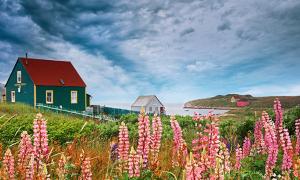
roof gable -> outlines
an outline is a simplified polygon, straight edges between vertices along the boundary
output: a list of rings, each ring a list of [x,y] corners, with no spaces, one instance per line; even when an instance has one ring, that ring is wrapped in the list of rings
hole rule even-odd
[[[67,86],[86,87],[86,85],[74,67],[71,62],[67,61],[47,60],[43,59],[23,58],[19,58],[18,60],[20,61],[26,70],[35,85],[46,86]]]
[[[151,101],[153,98],[156,98],[161,105],[163,106],[163,105],[158,98],[154,95],[151,95],[147,96],[139,96],[132,105],[132,106],[143,107],[147,106]]]

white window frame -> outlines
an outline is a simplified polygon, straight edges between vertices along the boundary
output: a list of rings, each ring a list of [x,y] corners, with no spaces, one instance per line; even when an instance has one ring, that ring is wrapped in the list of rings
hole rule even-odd
[[[16,98],[16,94],[15,91],[11,91],[11,102],[15,103]]]
[[[71,98],[71,104],[77,104],[78,102],[78,91],[73,90],[69,93],[72,93],[70,94]],[[76,95],[75,97],[73,97],[73,93],[77,94]],[[76,97],[76,99],[74,98]]]
[[[21,71],[17,71],[17,83],[21,83],[22,81],[22,75]]]
[[[53,104],[54,99],[54,95],[53,90],[46,90],[46,95],[45,93],[46,98],[45,96],[46,100],[46,104]],[[48,101],[48,96],[47,98],[48,93],[51,93],[51,101]]]

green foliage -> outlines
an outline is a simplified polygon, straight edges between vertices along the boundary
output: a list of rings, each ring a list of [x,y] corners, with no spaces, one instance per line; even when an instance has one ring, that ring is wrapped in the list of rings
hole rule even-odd
[[[220,122],[220,131],[221,137],[225,138],[225,139],[229,140],[230,144],[232,145],[236,145],[236,143],[240,144],[241,145],[242,144],[245,137],[251,135],[250,133],[252,133],[254,129],[255,123],[255,119],[251,116],[245,118],[245,121],[238,121],[231,119],[225,120]]]
[[[254,129],[255,125],[255,121],[256,121],[255,119],[251,117],[247,117],[245,121],[239,123],[237,127],[237,134],[239,143],[242,143],[245,137],[252,134],[249,133],[252,133]]]
[[[262,174],[266,173],[265,172],[265,164],[267,157],[267,155],[256,154],[255,156],[249,156],[243,159],[242,162],[242,170],[246,172],[258,172]]]
[[[28,131],[29,134],[33,135],[33,121],[36,115],[39,111],[38,109],[34,109],[26,105],[20,104],[0,104],[0,140],[5,146],[20,142],[19,141],[20,135],[23,131]],[[85,121],[84,119],[73,116],[67,116],[62,114],[58,114],[51,112],[42,112],[42,113],[47,121],[47,127],[49,140],[58,142],[62,144],[66,142],[71,141],[76,137],[78,138],[86,136],[90,136],[93,132],[97,131],[97,125],[92,121]]]
[[[297,107],[292,108],[285,112],[284,117],[284,126],[288,129],[290,134],[294,134],[295,132],[295,120],[300,119],[300,106],[295,106]]]

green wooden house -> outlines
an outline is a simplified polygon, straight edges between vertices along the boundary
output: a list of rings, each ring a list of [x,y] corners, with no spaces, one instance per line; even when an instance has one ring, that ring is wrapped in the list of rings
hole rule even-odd
[[[5,86],[6,88],[6,102],[13,103],[17,102],[29,104],[33,106],[40,104],[51,106],[56,106],[64,109],[80,111],[84,111],[86,108],[87,98],[86,89],[86,85],[72,64],[68,61],[47,60],[43,59],[23,58],[18,58],[18,59],[9,77]]]

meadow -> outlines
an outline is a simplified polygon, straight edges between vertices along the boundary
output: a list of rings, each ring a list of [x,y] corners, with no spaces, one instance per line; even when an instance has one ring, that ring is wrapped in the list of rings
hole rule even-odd
[[[292,108],[283,110],[278,99],[274,104],[274,109],[269,109],[255,114],[252,109],[244,108],[234,117],[218,117],[211,114],[202,116],[197,114],[193,117],[185,116],[148,116],[142,112],[138,115],[132,114],[121,116],[118,121],[101,122],[53,112],[41,111],[22,104],[0,104],[0,121],[1,163],[0,176],[4,179],[269,179],[273,178],[292,179],[298,178],[300,170],[300,120],[300,108],[296,106]]]

